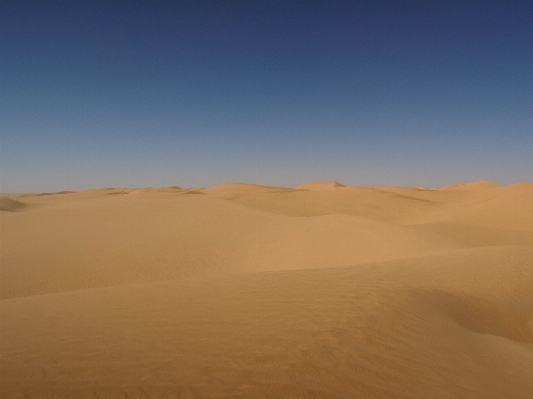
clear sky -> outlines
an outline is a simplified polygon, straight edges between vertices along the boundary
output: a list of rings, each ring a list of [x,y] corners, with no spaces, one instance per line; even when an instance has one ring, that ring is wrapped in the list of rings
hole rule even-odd
[[[2,192],[80,190],[91,187],[204,186],[235,181],[288,186],[333,179],[347,185],[381,185],[438,186],[487,178],[502,184],[533,180],[533,1],[353,1],[349,2],[315,1],[0,1],[0,188]]]

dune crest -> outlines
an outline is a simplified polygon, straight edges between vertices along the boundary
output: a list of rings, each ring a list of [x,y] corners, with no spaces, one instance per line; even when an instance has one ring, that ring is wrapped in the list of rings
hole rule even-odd
[[[0,211],[12,212],[21,211],[28,206],[24,203],[16,200],[14,200],[8,197],[0,197]]]
[[[496,188],[501,187],[500,185],[494,182],[486,180],[479,180],[481,181],[472,182],[461,184],[457,184],[446,186],[441,188],[441,190],[484,190]]]
[[[323,182],[311,183],[298,186],[297,189],[303,189],[313,191],[319,191],[330,190],[336,188],[347,187],[335,181],[326,181],[328,182]]]

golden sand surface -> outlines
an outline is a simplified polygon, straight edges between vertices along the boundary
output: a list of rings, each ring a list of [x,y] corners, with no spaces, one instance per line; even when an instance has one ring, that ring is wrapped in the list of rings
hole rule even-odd
[[[253,398],[533,398],[533,183],[504,186],[484,181],[435,189],[396,187],[350,187],[334,182],[308,184],[294,188],[272,187],[237,183],[191,189],[172,187],[153,189],[108,188],[69,192],[0,196],[1,279],[0,394],[2,398]]]

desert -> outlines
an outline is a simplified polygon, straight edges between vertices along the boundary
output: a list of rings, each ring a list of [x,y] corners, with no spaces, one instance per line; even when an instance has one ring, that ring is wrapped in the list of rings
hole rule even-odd
[[[0,396],[7,398],[404,398],[533,398],[533,182],[503,186],[486,180],[437,188],[383,187],[355,187],[333,182],[310,183],[293,188],[236,183],[221,184],[208,188],[104,188],[73,192],[3,195],[0,199],[1,277]]]

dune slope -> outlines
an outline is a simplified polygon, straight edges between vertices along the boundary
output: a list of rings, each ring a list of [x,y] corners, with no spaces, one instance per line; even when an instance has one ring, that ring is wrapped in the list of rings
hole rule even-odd
[[[206,398],[211,397],[424,398],[532,398],[533,387],[533,184],[522,184],[505,187],[484,182],[436,189],[346,187],[333,183],[307,185],[292,189],[239,184],[221,185],[208,189],[105,189],[63,194],[8,196],[6,203],[18,202],[17,211],[1,211],[1,291],[0,396],[6,397]]]

